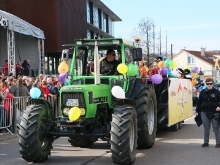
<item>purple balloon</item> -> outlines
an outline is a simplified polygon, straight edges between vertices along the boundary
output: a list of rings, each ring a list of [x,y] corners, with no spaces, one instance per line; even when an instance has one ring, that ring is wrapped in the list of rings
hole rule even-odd
[[[163,67],[159,69],[159,72],[164,75],[167,75],[168,71],[168,69],[164,67]]]
[[[192,70],[193,73],[195,73],[199,72],[199,68],[198,67],[194,67]]]
[[[59,82],[64,83],[65,81],[65,80],[67,73],[65,72],[63,73],[61,73],[58,77]]]
[[[161,83],[163,79],[161,75],[157,74],[156,74],[152,76],[151,77],[151,81],[155,84],[160,84]]]

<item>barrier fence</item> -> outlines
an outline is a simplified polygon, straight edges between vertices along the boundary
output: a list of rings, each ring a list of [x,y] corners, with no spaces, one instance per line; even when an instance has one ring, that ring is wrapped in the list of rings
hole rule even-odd
[[[23,115],[23,111],[26,110],[27,106],[32,105],[30,97],[15,97],[14,99],[10,99],[6,98],[3,102],[3,105],[0,105],[0,133],[2,129],[3,130],[7,131],[11,134],[16,133],[17,129],[17,124],[20,124],[21,116]],[[60,116],[59,107],[59,101],[58,97],[48,97],[47,100],[53,107],[55,117],[56,116]]]

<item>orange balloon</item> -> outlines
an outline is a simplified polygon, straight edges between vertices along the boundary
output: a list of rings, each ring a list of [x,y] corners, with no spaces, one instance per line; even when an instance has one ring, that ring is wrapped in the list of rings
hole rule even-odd
[[[191,83],[194,87],[197,83],[196,79],[192,79]]]

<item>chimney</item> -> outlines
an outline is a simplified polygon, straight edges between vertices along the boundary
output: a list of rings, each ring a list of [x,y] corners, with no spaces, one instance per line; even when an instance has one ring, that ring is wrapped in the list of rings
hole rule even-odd
[[[201,47],[201,56],[205,56],[205,48]]]

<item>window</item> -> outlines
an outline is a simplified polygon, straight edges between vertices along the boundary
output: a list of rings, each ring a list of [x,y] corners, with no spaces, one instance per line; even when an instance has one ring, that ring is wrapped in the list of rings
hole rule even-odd
[[[188,64],[195,64],[195,58],[190,56],[188,56]]]

